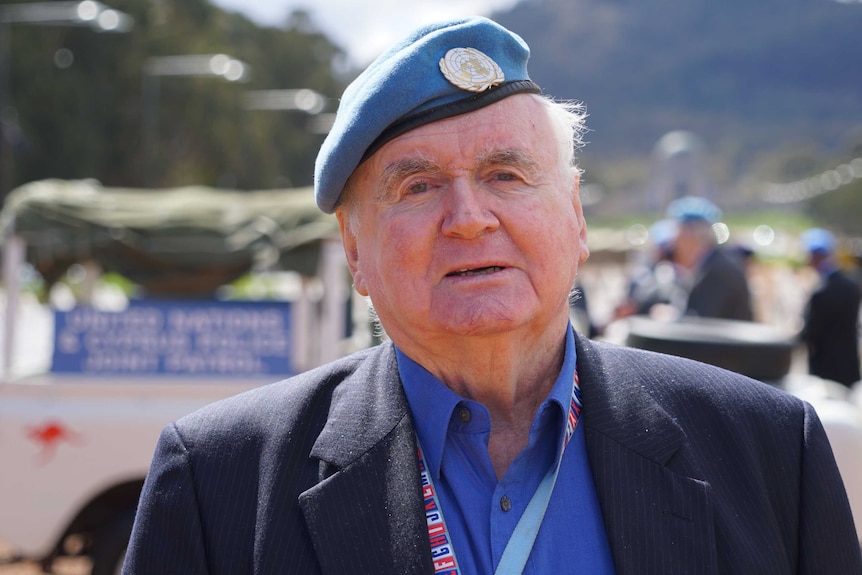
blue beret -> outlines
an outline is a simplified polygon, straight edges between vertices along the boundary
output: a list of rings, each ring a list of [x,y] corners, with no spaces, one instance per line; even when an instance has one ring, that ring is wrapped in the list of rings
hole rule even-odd
[[[830,254],[835,250],[835,239],[832,233],[822,228],[811,228],[802,233],[801,238],[802,242],[808,252]]]
[[[713,203],[705,198],[696,196],[684,196],[673,201],[668,205],[667,212],[668,217],[680,222],[706,221],[711,224],[718,222],[722,216],[722,211]]]
[[[345,89],[333,126],[321,147],[316,160],[314,183],[316,201],[321,210],[330,213],[334,211],[346,182],[357,167],[387,142],[417,127],[484,107],[516,93],[541,93],[539,87],[530,80],[527,71],[529,47],[519,36],[486,18],[472,17],[433,24],[418,29],[380,56]]]

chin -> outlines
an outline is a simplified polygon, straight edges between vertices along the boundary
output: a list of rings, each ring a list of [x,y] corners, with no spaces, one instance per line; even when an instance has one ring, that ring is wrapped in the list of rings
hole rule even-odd
[[[481,310],[469,310],[459,314],[451,309],[446,318],[440,321],[447,333],[469,335],[493,335],[515,330],[526,324],[529,318],[526,314],[521,318],[510,309],[497,311]]]

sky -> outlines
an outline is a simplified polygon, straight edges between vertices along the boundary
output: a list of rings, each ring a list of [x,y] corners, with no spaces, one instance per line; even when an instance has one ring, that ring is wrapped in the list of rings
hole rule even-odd
[[[446,18],[474,15],[489,15],[492,11],[507,9],[516,4],[516,0],[285,0],[210,0],[215,4],[230,11],[239,12],[261,25],[278,26],[282,25],[291,11],[300,8],[307,11],[315,25],[333,41],[345,49],[351,62],[360,66],[364,66],[391,44],[403,36],[414,27]]]

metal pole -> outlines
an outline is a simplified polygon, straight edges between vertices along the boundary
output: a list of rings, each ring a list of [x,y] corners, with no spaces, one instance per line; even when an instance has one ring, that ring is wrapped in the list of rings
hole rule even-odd
[[[19,297],[19,269],[25,258],[25,251],[26,247],[23,238],[14,234],[14,229],[11,225],[9,230],[5,230],[6,236],[3,248],[3,262],[2,266],[5,295],[5,313],[3,329],[4,335],[2,354],[3,366],[3,383],[11,381],[13,375],[15,351],[15,340],[16,334]]]
[[[321,248],[320,275],[324,285],[321,320],[320,339],[320,364],[335,360],[342,355],[342,341],[344,337],[345,322],[346,318],[347,284],[345,277],[346,267],[343,248],[340,240],[336,238],[323,239]]]
[[[309,289],[310,279],[304,276],[301,279],[300,291],[297,297],[291,304],[291,312],[292,366],[297,372],[304,371],[316,365],[312,358],[312,340],[311,333],[313,328],[312,313],[312,305],[309,295]]]

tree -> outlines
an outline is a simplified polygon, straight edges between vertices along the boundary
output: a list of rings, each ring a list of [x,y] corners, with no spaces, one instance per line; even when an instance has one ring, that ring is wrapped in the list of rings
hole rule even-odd
[[[283,29],[259,27],[240,15],[225,12],[201,0],[111,0],[111,7],[133,16],[135,25],[128,34],[98,34],[87,28],[11,25],[11,100],[21,131],[14,150],[14,185],[51,177],[70,179],[94,178],[106,185],[129,187],[168,187],[193,184],[251,189],[307,185],[312,182],[313,160],[323,136],[308,131],[308,116],[301,112],[249,111],[242,106],[245,91],[262,89],[311,88],[334,102],[343,87],[332,66],[343,52],[313,28],[307,15],[290,19]],[[173,77],[147,78],[144,72],[148,58],[171,55],[225,53],[250,65],[251,75],[247,83],[230,83],[207,77]],[[145,112],[156,109],[155,142],[145,141]],[[157,101],[145,101],[145,83],[157,82]]]

